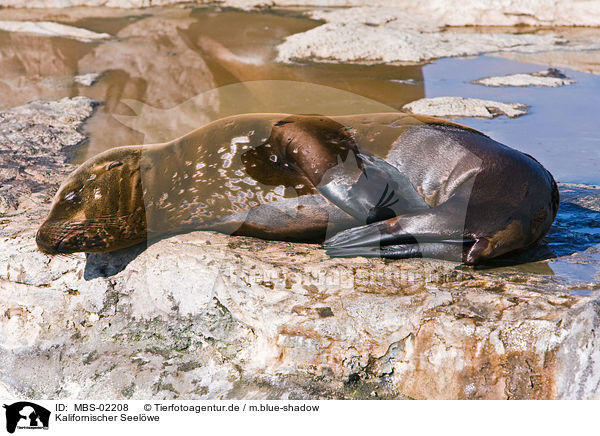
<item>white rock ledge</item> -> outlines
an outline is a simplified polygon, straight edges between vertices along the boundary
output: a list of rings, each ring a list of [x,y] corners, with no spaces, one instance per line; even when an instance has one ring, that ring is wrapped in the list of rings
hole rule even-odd
[[[405,0],[323,0],[225,0],[216,2],[223,6],[244,9],[297,6],[312,7],[359,7],[364,8],[365,2],[373,9],[385,10],[387,15],[409,14],[418,19],[443,26],[514,26],[521,25],[544,26],[600,26],[600,1],[596,0],[470,0],[461,1],[441,0],[431,0],[424,2],[417,2]],[[98,6],[120,8],[140,8],[179,4],[190,4],[190,0],[14,0],[0,0],[0,6],[19,8],[58,8],[78,6]],[[195,3],[215,3],[208,0],[200,0]]]
[[[0,30],[11,32],[16,32],[27,33],[45,36],[53,36],[62,37],[79,40],[84,42],[88,42],[110,38],[110,35],[106,33],[98,33],[85,29],[53,22],[43,21],[36,22],[28,21],[0,21]]]
[[[509,11],[513,9],[522,11],[526,9],[511,2],[485,2],[487,12],[480,15],[482,2],[470,2],[466,3],[434,1],[416,4],[412,2],[390,4],[389,7],[363,6],[346,9],[318,10],[306,12],[310,17],[326,21],[322,25],[304,32],[289,36],[278,47],[277,61],[287,63],[302,61],[360,63],[368,64],[385,63],[404,64],[417,63],[444,57],[463,56],[507,52],[528,53],[600,49],[597,37],[575,41],[562,37],[553,32],[527,33],[521,28],[517,31],[496,30],[476,31],[466,28],[446,26],[479,26],[492,25],[513,26],[519,24],[540,24],[545,20],[535,23],[534,7],[513,17]],[[558,16],[550,16],[546,13],[539,16],[561,22]],[[600,18],[592,18],[593,25],[600,25]],[[593,3],[600,8],[600,1]],[[502,16],[512,18],[503,21]]]
[[[403,106],[403,110],[417,114],[433,116],[454,118],[473,117],[487,118],[490,119],[502,115],[513,118],[526,114],[528,109],[527,105],[516,103],[505,103],[488,100],[458,97],[436,97],[432,98],[425,98],[414,101]]]
[[[564,41],[557,36],[549,35],[494,33],[476,33],[454,30],[446,32],[429,32],[408,28],[403,23],[395,22],[379,26],[359,23],[344,23],[335,22],[324,24],[308,31],[287,37],[284,42],[277,47],[278,54],[276,60],[285,63],[307,60],[319,62],[339,62],[373,64],[379,63],[398,64],[416,63],[443,57],[463,56],[506,51],[529,52],[549,50],[559,46],[564,48]]]
[[[405,0],[258,0],[224,0],[223,5],[248,9],[255,7],[290,6],[350,7],[363,10],[371,9],[371,14],[380,14],[390,16],[405,14],[412,15],[414,19],[445,26],[517,26],[521,25],[538,26],[600,26],[600,0],[487,0],[431,0],[420,2]],[[336,9],[331,14],[337,14],[341,9]]]

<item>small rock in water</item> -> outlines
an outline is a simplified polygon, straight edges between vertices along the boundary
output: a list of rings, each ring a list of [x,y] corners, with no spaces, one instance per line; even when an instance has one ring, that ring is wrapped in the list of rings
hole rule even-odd
[[[529,86],[538,86],[555,87],[572,84],[576,81],[573,80],[556,68],[550,68],[546,70],[534,73],[524,73],[500,76],[487,77],[473,81],[472,83],[491,87],[512,86],[522,87]]]
[[[89,73],[85,74],[75,75],[73,79],[75,83],[76,83],[83,86],[91,86],[99,79],[102,74],[100,73]]]
[[[477,117],[490,119],[500,115],[505,115],[510,118],[514,118],[523,115],[527,113],[527,105],[516,103],[506,103],[472,98],[454,97],[436,97],[434,98],[425,98],[414,101],[403,106],[403,109],[412,113],[424,115],[446,117]]]

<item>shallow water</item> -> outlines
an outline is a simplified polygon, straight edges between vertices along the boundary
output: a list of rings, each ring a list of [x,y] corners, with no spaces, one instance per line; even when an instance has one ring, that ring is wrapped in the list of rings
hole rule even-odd
[[[597,125],[600,115],[600,76],[564,69],[577,83],[557,88],[489,88],[469,82],[487,76],[540,71],[548,66],[522,63],[491,56],[457,59],[441,59],[429,64],[408,66],[321,64],[310,63],[287,65],[273,63],[277,45],[288,35],[307,30],[319,24],[294,12],[244,12],[211,8],[171,8],[124,12],[90,8],[71,16],[62,11],[56,15],[55,21],[111,34],[112,38],[103,42],[86,43],[64,38],[0,32],[0,109],[16,106],[38,98],[84,95],[103,102],[85,126],[91,139],[71,158],[77,163],[113,146],[169,140],[224,115],[248,112],[285,112],[338,114],[398,110],[406,103],[427,96],[462,96],[523,103],[530,106],[530,113],[517,119],[502,117],[491,120],[469,118],[459,121],[484,132],[499,141],[535,156],[564,184],[582,183],[588,186],[560,185],[563,201],[556,223],[547,239],[555,255],[562,256],[584,251],[600,245],[599,190],[588,185],[600,184],[600,138]],[[597,269],[590,263],[557,259],[548,263],[556,275],[570,281],[597,281]],[[99,73],[99,79],[89,87],[74,82],[74,74]],[[588,203],[575,204],[570,201],[583,195],[592,198]]]
[[[489,99],[504,102],[516,102],[530,105],[530,113],[515,119],[504,117],[489,120],[469,118],[459,121],[484,132],[496,140],[534,156],[552,173],[558,182],[569,183],[600,184],[600,137],[598,133],[600,116],[600,76],[567,69],[561,70],[577,82],[571,85],[553,88],[547,87],[487,87],[469,82],[483,77],[543,71],[548,65],[525,64],[491,56],[482,56],[471,59],[442,59],[423,67],[426,97],[455,96]]]

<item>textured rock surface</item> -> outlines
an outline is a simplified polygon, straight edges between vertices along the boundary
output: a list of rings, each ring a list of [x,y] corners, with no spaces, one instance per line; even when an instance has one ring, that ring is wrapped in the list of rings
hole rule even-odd
[[[572,84],[575,81],[568,78],[565,74],[554,68],[552,68],[535,73],[525,74],[515,74],[503,76],[487,77],[473,81],[472,83],[479,84],[486,86],[496,87],[507,86],[516,86],[520,87],[529,86],[539,86],[554,87]]]
[[[563,26],[600,26],[600,2],[596,0],[577,0],[573,1],[563,0],[548,1],[544,0],[480,0],[460,1],[432,0],[425,2],[415,2],[408,0],[374,0],[370,1],[360,0],[277,0],[273,1],[261,0],[225,0],[223,4],[247,9],[274,5],[283,6],[299,5],[308,6],[346,6],[363,7],[367,4],[373,9],[385,10],[385,14],[394,13],[407,13],[415,17],[431,23],[438,23],[445,26],[478,26],[482,25],[501,26],[531,25],[542,26],[548,25]],[[338,10],[332,13],[337,14]]]
[[[600,48],[594,38],[572,41],[551,32],[541,34],[494,31],[479,32],[463,28],[443,28],[448,25],[492,25],[500,23],[492,18],[488,20],[484,17],[474,23],[452,20],[452,13],[440,14],[441,10],[447,13],[449,8],[454,11],[463,9],[453,3],[445,3],[445,8],[440,4],[430,9],[391,7],[387,8],[373,7],[361,7],[339,10],[309,12],[310,17],[323,20],[327,23],[308,31],[290,36],[278,48],[278,61],[291,62],[308,59],[323,62],[337,61],[359,63],[414,63],[442,57],[495,53],[507,51],[528,53],[557,50],[578,50]]]
[[[50,258],[37,251],[33,237],[40,213],[47,212],[49,196],[56,185],[40,178],[39,191],[45,201],[34,204],[18,203],[20,217],[3,213],[0,240],[0,391],[4,397],[35,398],[580,398],[600,398],[599,295],[600,247],[590,239],[587,249],[557,259],[480,270],[464,269],[453,263],[429,260],[330,259],[314,245],[272,242],[200,232],[165,239],[154,244],[113,253]],[[3,147],[21,159],[21,167],[49,173],[57,182],[68,168],[58,157],[62,140],[67,146],[81,139],[75,130],[91,109],[91,102],[80,98],[51,103],[37,103],[3,113],[2,130],[18,132],[4,137]],[[566,201],[593,214],[600,204],[599,190],[562,186]],[[47,166],[40,156],[28,152],[32,136],[51,137]],[[48,106],[77,107],[70,119],[48,114]],[[558,222],[558,233],[569,239],[568,229]],[[8,192],[21,186],[11,179]],[[569,277],[574,268],[586,271]],[[35,122],[22,121],[22,113]]]
[[[517,117],[527,113],[527,106],[519,103],[506,103],[472,98],[454,97],[436,97],[432,98],[423,98],[407,104],[403,106],[403,109],[409,112],[424,115],[446,117],[470,117],[493,118],[500,115],[505,115],[511,118]]]
[[[520,62],[529,63],[533,63],[543,65],[551,65],[555,67],[568,68],[592,74],[600,74],[600,50],[590,50],[588,51],[553,51],[537,53],[512,53],[508,52],[500,53],[499,56]]]
[[[415,29],[407,29],[403,22],[393,22],[380,25],[374,25],[367,23],[358,23],[351,25],[344,23],[327,23],[303,33],[290,36],[278,48],[278,62],[290,62],[307,59],[324,62],[387,63],[414,63],[442,57],[461,56],[504,51],[522,51],[527,52],[548,50],[565,42],[554,35],[542,35],[524,34],[516,35],[504,33],[473,33],[454,30],[441,33],[437,31],[426,32]]]
[[[131,260],[132,253],[69,259],[49,259],[35,251],[32,234],[1,243],[2,322],[0,327],[2,380],[10,391],[29,396],[200,398],[297,395],[303,396],[369,396],[373,390],[380,396],[405,395],[416,398],[588,398],[598,396],[598,295],[576,296],[549,278],[508,271],[502,274],[457,270],[454,264],[417,260],[388,263],[377,260],[330,260],[313,246],[273,243],[198,232],[161,241]],[[277,390],[284,380],[296,387]],[[597,249],[588,255],[599,257]],[[262,380],[263,390],[255,388]]]
[[[460,26],[471,25],[490,25],[505,26],[525,25],[596,26],[600,25],[600,0],[557,0],[553,1],[541,0],[482,0],[460,1],[435,0],[417,3],[407,0],[373,0],[368,2],[362,0],[226,0],[217,2],[223,5],[247,9],[258,7],[287,6],[363,6],[366,2],[371,6],[389,8],[421,17],[430,22],[438,22],[442,25]],[[191,2],[184,0],[29,0],[25,2],[21,0],[0,0],[0,6],[39,8],[54,8],[74,6],[103,6],[123,8],[134,8]],[[194,3],[211,3],[208,1],[198,0]]]
[[[6,232],[3,227],[11,221],[8,217],[17,216],[27,210],[33,210],[33,216],[38,217],[43,216],[36,210],[40,204],[48,202],[52,193],[72,167],[66,163],[66,153],[87,139],[78,129],[86,118],[90,116],[96,103],[92,100],[84,97],[76,97],[71,99],[66,98],[56,101],[38,101],[11,109],[0,113],[0,236]]]

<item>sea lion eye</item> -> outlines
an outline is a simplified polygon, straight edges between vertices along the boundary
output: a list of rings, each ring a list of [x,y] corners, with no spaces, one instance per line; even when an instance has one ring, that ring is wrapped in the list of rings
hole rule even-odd
[[[76,192],[74,191],[72,191],[65,195],[64,200],[67,201],[74,201],[76,198]]]
[[[123,162],[117,161],[113,161],[107,164],[106,165],[106,169],[107,171],[113,168],[123,165]]]

